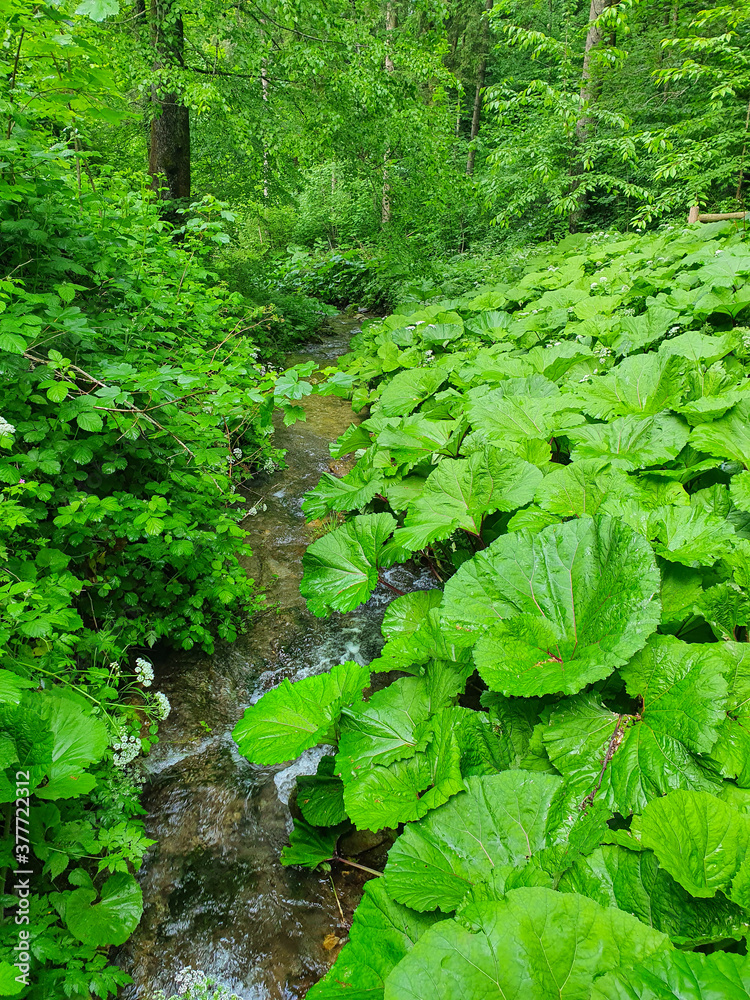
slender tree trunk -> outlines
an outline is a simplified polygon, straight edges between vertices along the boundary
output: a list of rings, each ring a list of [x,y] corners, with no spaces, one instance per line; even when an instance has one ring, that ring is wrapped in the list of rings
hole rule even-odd
[[[580,97],[582,112],[576,123],[576,138],[580,153],[590,138],[594,127],[594,118],[586,111],[597,99],[600,89],[600,84],[592,70],[592,61],[595,50],[602,44],[603,38],[601,27],[597,24],[597,20],[604,10],[617,4],[620,0],[591,0],[589,18],[589,26],[585,43]],[[574,233],[587,207],[587,196],[585,191],[579,199],[577,209],[569,215],[569,230]],[[577,177],[572,184],[574,189],[580,185],[580,176],[583,172],[583,158],[580,154],[573,172]]]
[[[489,20],[487,15],[493,7],[493,0],[486,0],[485,8],[486,14],[483,19],[482,47],[477,70],[476,88],[470,136],[472,143],[476,138],[479,132],[481,121],[482,95],[485,81],[487,57],[489,48]],[[472,144],[468,154],[466,169],[466,174],[471,176],[474,170],[476,150]]]
[[[165,199],[186,198],[190,197],[190,135],[189,110],[181,102],[180,96],[176,93],[164,93],[155,85],[152,89],[152,101],[158,112],[152,120],[151,126],[149,156],[149,172],[152,177],[152,188],[157,191],[161,189]],[[152,40],[156,54],[155,71],[165,66],[178,66],[183,64],[184,30],[181,13],[172,0],[151,0],[151,20]]]
[[[592,72],[591,64],[594,50],[600,46],[603,38],[601,29],[596,22],[605,9],[617,5],[620,0],[591,0],[588,31],[585,44],[581,87],[580,96],[582,106],[591,105],[597,99],[600,87]],[[578,120],[576,124],[576,131],[577,137],[581,142],[585,141],[590,133],[593,123],[593,119],[584,113]]]
[[[389,181],[388,164],[391,154],[390,147],[384,151],[383,164],[383,186],[381,204],[381,224],[384,228],[391,220],[391,190]],[[390,50],[391,41],[397,25],[397,16],[392,2],[389,0],[386,9],[386,42],[385,69],[387,73],[393,73],[395,69]]]
[[[264,200],[267,200],[269,196],[268,181],[269,168],[268,149],[264,136],[263,143],[263,192]],[[261,80],[262,98],[265,107],[268,103],[268,91],[269,85],[265,60],[261,61]]]

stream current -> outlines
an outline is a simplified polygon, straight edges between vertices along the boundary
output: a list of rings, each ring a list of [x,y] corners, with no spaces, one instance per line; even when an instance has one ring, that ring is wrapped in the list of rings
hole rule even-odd
[[[298,773],[314,773],[321,751],[313,749],[291,764],[260,768],[239,755],[230,734],[245,708],[286,678],[298,680],[350,659],[365,663],[379,653],[381,615],[394,594],[380,587],[366,605],[354,612],[318,620],[309,613],[299,592],[302,555],[311,538],[300,504],[304,495],[332,465],[328,445],[356,419],[347,400],[314,394],[302,400],[308,420],[277,429],[275,443],[286,450],[286,469],[253,479],[247,492],[249,503],[267,507],[245,521],[253,551],[247,571],[266,593],[269,609],[257,614],[245,636],[210,655],[176,654],[158,669],[154,687],[168,694],[173,712],[160,729],[160,742],[147,759],[147,779],[142,802],[147,811],[146,835],[156,841],[140,874],[145,910],[137,931],[119,953],[118,962],[134,979],[122,993],[124,1000],[149,1000],[154,989],[176,992],[175,972],[186,966],[205,971],[247,1000],[290,1000],[301,997],[325,972],[337,954],[363,886],[363,874],[337,865],[329,876],[281,865],[279,856],[292,826],[288,803]],[[339,317],[331,321],[331,337],[289,357],[288,364],[312,360],[324,367],[344,352],[357,321]],[[363,839],[346,847],[366,864],[383,867],[382,846]],[[430,585],[398,567],[388,575],[391,583],[404,589]]]

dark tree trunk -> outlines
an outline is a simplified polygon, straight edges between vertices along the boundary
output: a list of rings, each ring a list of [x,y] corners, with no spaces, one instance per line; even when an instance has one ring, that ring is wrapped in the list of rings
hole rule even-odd
[[[155,191],[161,190],[165,199],[189,198],[191,185],[190,172],[190,134],[189,111],[177,93],[164,93],[156,83],[152,89],[152,99],[156,113],[151,122],[149,157],[149,172],[152,178],[152,186]],[[183,61],[184,31],[181,13],[172,0],[152,0],[151,9],[152,40],[156,54],[155,71],[166,66],[181,66]]]
[[[489,21],[486,15],[483,20],[483,32],[482,49],[477,70],[476,86],[470,137],[472,142],[477,138],[481,122],[482,94],[485,81],[487,57],[489,46]],[[473,145],[469,151],[467,160],[466,175],[473,175],[476,151]],[[488,14],[493,7],[493,0],[486,0],[485,9]]]

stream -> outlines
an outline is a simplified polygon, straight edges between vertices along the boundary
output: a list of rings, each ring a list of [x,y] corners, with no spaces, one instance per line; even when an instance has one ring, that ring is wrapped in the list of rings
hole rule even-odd
[[[376,656],[382,643],[379,624],[393,593],[380,587],[366,605],[352,613],[319,619],[310,615],[299,592],[302,554],[312,538],[300,506],[303,496],[332,465],[328,445],[356,419],[347,400],[315,394],[302,400],[308,419],[287,428],[279,424],[274,442],[286,450],[286,469],[253,479],[246,491],[250,503],[267,507],[245,521],[253,550],[247,571],[264,590],[270,607],[256,616],[247,634],[209,656],[192,653],[176,654],[158,669],[154,687],[168,694],[173,712],[160,729],[160,742],[146,760],[147,778],[142,802],[147,811],[146,835],[156,841],[140,874],[145,910],[138,929],[117,958],[134,982],[122,992],[123,1000],[149,1000],[154,989],[176,992],[175,972],[186,966],[205,971],[247,1000],[289,1000],[301,997],[329,968],[345,937],[366,876],[338,865],[330,875],[282,866],[278,858],[292,826],[288,803],[298,773],[314,773],[321,751],[310,750],[294,763],[272,767],[256,767],[238,754],[230,733],[246,706],[286,678],[299,679],[351,658],[364,663]],[[331,336],[289,357],[288,364],[312,360],[321,366],[333,363],[346,348],[357,321],[343,316],[331,320]],[[364,864],[382,867],[385,848],[354,833],[361,841],[344,846],[348,853],[360,853]],[[397,566],[390,581],[403,588],[428,585]]]

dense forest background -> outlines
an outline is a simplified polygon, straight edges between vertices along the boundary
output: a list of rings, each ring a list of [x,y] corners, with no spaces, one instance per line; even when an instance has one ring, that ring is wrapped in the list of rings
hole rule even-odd
[[[347,305],[377,311],[463,295],[507,273],[508,262],[569,234],[653,230],[686,221],[690,209],[744,214],[750,119],[750,3],[705,6],[704,2],[449,0],[208,0],[4,2],[0,110],[0,742],[5,922],[0,927],[0,997],[111,996],[128,977],[107,962],[107,948],[125,942],[142,913],[135,873],[150,842],[143,835],[138,781],[127,765],[153,745],[170,703],[153,688],[153,647],[212,650],[217,639],[233,641],[261,600],[241,561],[249,535],[238,523],[253,513],[238,485],[284,460],[272,437],[274,410],[295,421],[310,368],[276,369],[290,346],[315,334],[325,316]],[[32,983],[17,982],[11,872],[33,856],[37,883],[30,910]],[[11,804],[17,797],[33,801],[32,850],[11,837]],[[347,395],[355,376],[330,370],[326,391]],[[376,353],[385,373],[399,368],[383,344]],[[627,309],[646,311],[645,295]]]

